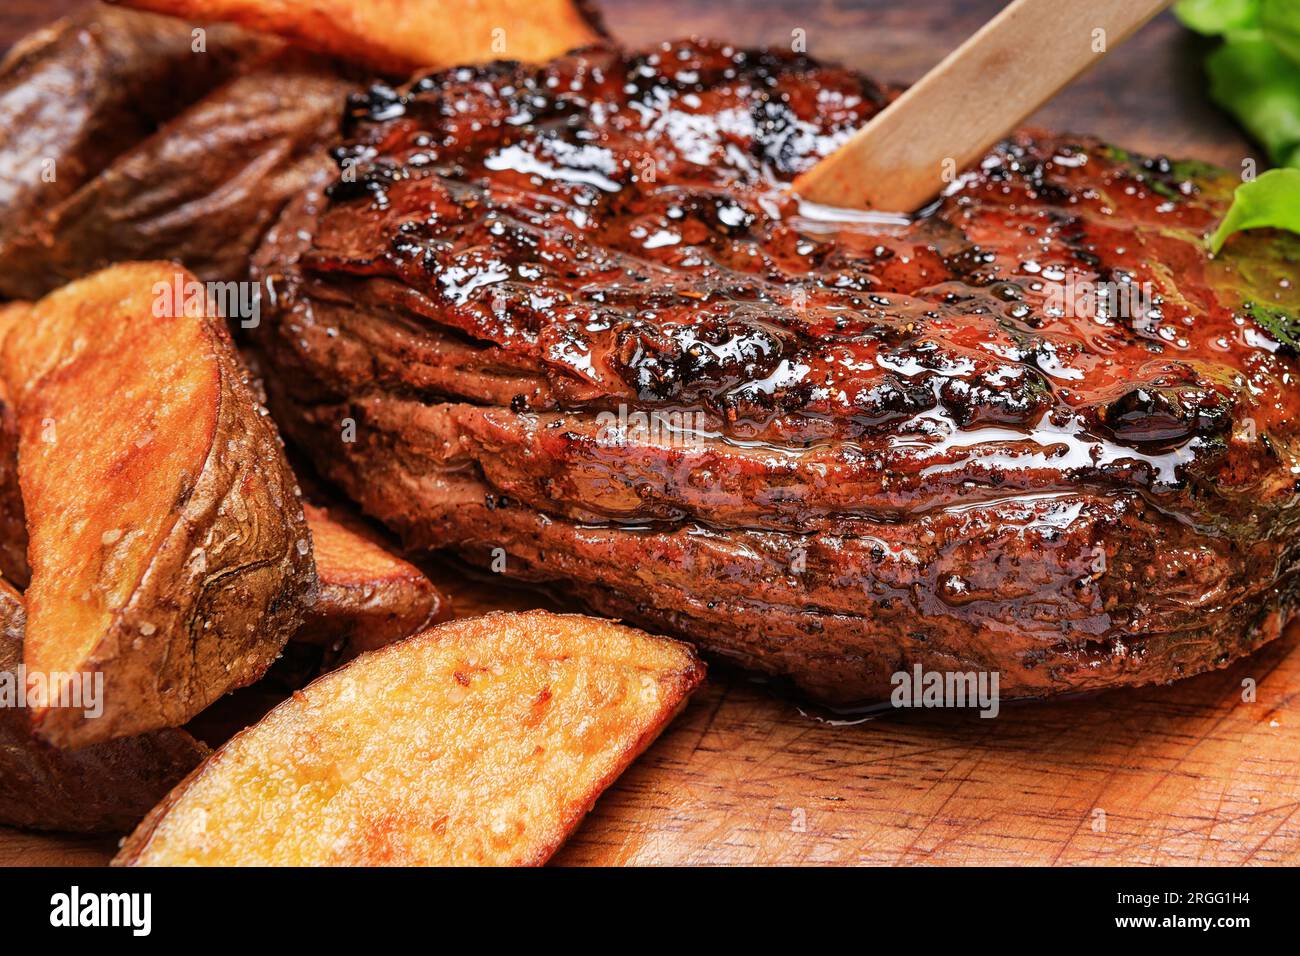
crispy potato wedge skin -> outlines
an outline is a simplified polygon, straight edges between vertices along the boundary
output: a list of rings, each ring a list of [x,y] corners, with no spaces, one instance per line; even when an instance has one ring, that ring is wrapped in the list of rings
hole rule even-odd
[[[272,663],[314,596],[315,576],[305,518],[277,433],[254,397],[222,319],[195,315],[154,315],[162,286],[194,278],[171,263],[124,263],[66,286],[33,305],[29,321],[16,324],[5,338],[0,364],[16,404],[19,432],[19,481],[27,519],[32,580],[25,594],[28,619],[23,658],[29,670],[60,672],[103,671],[105,684],[104,715],[90,721],[72,707],[48,707],[32,712],[37,734],[60,746],[78,746],[183,723],[226,691],[250,683]]]
[[[347,94],[356,87],[324,62],[299,51],[291,51],[249,68],[164,124],[159,130],[124,151],[78,189],[47,210],[36,225],[13,236],[3,254],[9,272],[39,293],[120,260],[165,258],[178,260],[205,280],[244,279],[250,253],[286,201],[302,190],[314,175],[332,167],[323,145],[336,132]]]
[[[377,649],[428,627],[446,613],[446,601],[428,577],[415,566],[391,553],[360,525],[323,507],[304,503],[308,526],[311,530],[319,587],[317,599],[293,640],[325,646],[330,663],[341,663],[365,651]]]
[[[305,619],[291,640],[321,648],[305,678],[291,686],[300,687],[319,673],[322,664],[329,670],[365,651],[376,649],[420,631],[450,616],[449,601],[421,570],[391,552],[368,527],[344,510],[303,503],[312,542],[319,587],[316,600],[305,613]],[[23,589],[31,576],[26,559],[27,533],[17,471],[18,445],[17,418],[3,382],[0,378],[0,576]],[[17,306],[0,306],[0,341],[3,336],[5,311]]]
[[[221,748],[160,804],[124,844],[116,865],[226,864],[341,865],[512,865],[544,863],[578,824],[599,795],[665,726],[704,677],[704,668],[688,645],[651,636],[607,620],[537,611],[458,620],[365,655],[313,683]]]
[[[210,752],[183,729],[167,729],[70,751],[56,748],[34,737],[25,709],[0,706],[0,823],[16,827],[95,833],[122,833],[132,828]],[[6,681],[13,678],[22,659],[23,607],[21,598],[8,583],[0,580],[0,671]]]
[[[598,39],[598,34],[579,5],[572,0],[368,0],[362,4],[352,0],[124,0],[125,5],[183,17],[230,22],[283,37],[298,45],[363,64],[387,73],[404,75],[421,68],[449,67],[463,63],[507,59],[540,62]]]
[[[0,64],[0,167],[7,172],[0,179],[0,261],[11,263],[12,245],[22,234],[28,243],[41,241],[45,216],[116,157],[152,133],[158,125],[233,75],[243,62],[283,45],[281,40],[254,36],[227,24],[207,29],[205,51],[194,51],[191,22],[94,4],[23,39]],[[53,287],[45,273],[10,267],[0,271],[0,296],[37,297]]]

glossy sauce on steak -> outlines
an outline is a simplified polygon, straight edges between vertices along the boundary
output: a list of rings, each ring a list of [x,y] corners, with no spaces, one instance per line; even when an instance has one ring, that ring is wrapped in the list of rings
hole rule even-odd
[[[1021,132],[914,217],[827,210],[802,203],[786,187],[896,95],[857,74],[794,56],[688,41],[637,54],[593,47],[537,68],[507,63],[435,73],[400,91],[378,86],[351,102],[334,181],[290,207],[258,256],[275,303],[259,334],[280,423],[355,500],[417,547],[453,547],[513,576],[554,582],[600,611],[684,635],[750,668],[789,678],[818,699],[847,706],[888,696],[892,673],[913,668],[999,671],[1004,697],[1167,680],[1223,664],[1276,635],[1294,606],[1300,455],[1295,343],[1300,243],[1268,232],[1238,236],[1218,261],[1208,258],[1201,238],[1224,212],[1236,180],[1208,167],[1133,156],[1090,139]]]

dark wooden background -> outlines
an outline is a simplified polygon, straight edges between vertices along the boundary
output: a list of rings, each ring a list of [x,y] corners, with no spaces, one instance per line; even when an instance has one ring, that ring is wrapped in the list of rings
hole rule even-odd
[[[1006,708],[998,720],[951,714],[890,716],[851,727],[815,720],[737,675],[718,672],[661,740],[610,790],[556,861],[571,864],[671,863],[1238,864],[1300,862],[1300,660],[1300,628],[1232,668],[1167,687]],[[809,54],[853,65],[886,80],[913,81],[999,9],[1001,0],[641,0],[605,0],[602,4],[614,34],[632,45],[699,32],[745,44],[788,45],[794,29],[805,30]],[[1152,23],[1033,118],[1039,125],[1097,134],[1136,150],[1199,158],[1234,167],[1254,152],[1232,125],[1206,102],[1200,67],[1205,45],[1166,16]],[[0,832],[0,863],[93,863],[107,860],[115,842]],[[77,4],[61,0],[6,0],[0,14],[0,48]],[[534,603],[529,595],[469,589],[450,581],[462,611]],[[1241,701],[1242,681],[1250,677],[1258,684],[1255,703]]]

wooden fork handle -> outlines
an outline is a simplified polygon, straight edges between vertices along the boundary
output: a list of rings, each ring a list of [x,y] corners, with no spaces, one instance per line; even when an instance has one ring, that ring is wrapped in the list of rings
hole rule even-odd
[[[805,199],[826,205],[911,212],[939,193],[947,183],[1052,96],[1163,9],[1172,0],[1015,0],[838,149],[796,180],[794,190]]]

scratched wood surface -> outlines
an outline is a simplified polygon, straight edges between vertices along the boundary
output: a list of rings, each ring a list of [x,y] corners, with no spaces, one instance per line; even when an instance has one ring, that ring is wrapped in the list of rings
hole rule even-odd
[[[1052,703],[1005,707],[994,721],[967,714],[909,712],[842,727],[816,720],[740,675],[716,670],[709,683],[651,750],[613,786],[555,861],[564,864],[1112,864],[1268,864],[1300,862],[1300,713],[1300,626],[1262,652],[1225,670],[1170,686]],[[634,44],[695,32],[750,44],[789,45],[794,30],[803,30],[810,54],[853,64],[886,79],[912,81],[998,9],[999,0],[828,0],[811,4],[785,0],[607,0],[603,5],[614,34]],[[1047,107],[1034,121],[1045,126],[1095,133],[1137,150],[1200,158],[1232,166],[1255,154],[1231,124],[1205,103],[1199,65],[1204,46],[1164,16]],[[107,861],[117,841],[0,832],[0,864],[86,864]],[[465,582],[455,569],[440,574],[463,611],[544,604],[531,593]],[[75,4],[55,0],[7,0],[0,14],[0,47]],[[1246,679],[1256,684],[1253,702],[1242,699]]]

